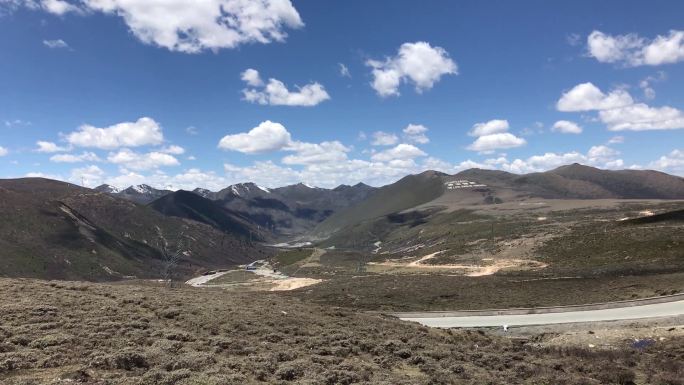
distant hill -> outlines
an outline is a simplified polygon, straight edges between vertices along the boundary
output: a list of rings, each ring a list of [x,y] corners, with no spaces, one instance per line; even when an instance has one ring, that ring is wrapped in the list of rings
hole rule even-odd
[[[603,170],[578,164],[572,164],[549,171],[519,175],[497,170],[469,169],[454,175],[449,175],[433,171],[408,176],[395,183],[378,189],[366,199],[346,209],[339,210],[316,227],[312,232],[313,237],[325,237],[348,226],[354,225],[364,221],[411,209],[443,206],[448,207],[458,204],[470,207],[536,198],[557,199],[684,199],[684,178],[650,170]]]
[[[107,194],[61,182],[38,178],[0,180],[0,259],[0,276],[104,281],[120,279],[127,276],[142,278],[160,278],[163,262],[161,246],[165,242],[173,249],[180,243],[183,254],[177,270],[178,277],[188,277],[202,270],[239,264],[262,258],[268,251],[250,242],[243,234],[221,231],[202,223],[163,215],[152,209]]]
[[[192,192],[198,195],[210,199],[231,213],[252,223],[261,235],[271,240],[285,240],[302,235],[335,212],[361,201],[376,189],[362,183],[352,186],[343,185],[333,189],[328,189],[309,186],[302,183],[273,189],[262,187],[252,183],[242,183],[229,186],[217,192],[197,189]]]
[[[316,228],[315,233],[319,235],[330,234],[341,228],[370,219],[409,209],[437,198],[444,193],[443,178],[448,175],[435,171],[427,171],[417,175],[409,175],[394,183],[380,188],[370,193],[366,199],[361,201],[357,204],[337,212],[323,222]]]
[[[164,215],[184,218],[207,224],[221,231],[232,234],[242,236],[246,238],[253,237],[254,241],[262,240],[262,237],[253,224],[246,218],[225,208],[219,204],[209,199],[203,197],[194,192],[180,190],[164,196],[151,203],[149,206]]]

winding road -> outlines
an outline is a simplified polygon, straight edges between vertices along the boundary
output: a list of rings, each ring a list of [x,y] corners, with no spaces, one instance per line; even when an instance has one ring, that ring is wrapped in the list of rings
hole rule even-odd
[[[597,322],[642,319],[660,317],[672,317],[684,315],[684,299],[677,297],[667,302],[652,303],[646,302],[654,300],[645,300],[641,305],[638,300],[627,303],[620,307],[611,307],[621,303],[595,305],[609,308],[587,309],[579,309],[580,307],[569,307],[578,309],[567,311],[569,308],[558,308],[556,312],[547,310],[539,312],[535,309],[527,309],[526,312],[535,314],[504,314],[506,310],[492,311],[500,314],[477,314],[469,315],[464,312],[456,312],[396,313],[390,314],[403,320],[417,322],[425,326],[441,328],[459,328],[517,326],[546,325],[555,324]],[[522,310],[511,310],[510,313],[520,313]],[[585,307],[593,307],[589,305]]]

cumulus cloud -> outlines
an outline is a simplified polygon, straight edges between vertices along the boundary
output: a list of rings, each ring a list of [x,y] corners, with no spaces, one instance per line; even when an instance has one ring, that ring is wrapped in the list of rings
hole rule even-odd
[[[552,131],[557,132],[568,134],[578,134],[582,133],[583,129],[577,123],[570,121],[564,120],[560,120],[555,122],[552,127]]]
[[[432,88],[444,75],[457,74],[457,64],[450,58],[448,53],[442,47],[432,47],[428,42],[402,43],[396,56],[387,58],[383,61],[377,60],[367,60],[366,65],[372,68],[373,81],[371,85],[380,97],[398,96],[401,83],[411,83],[415,88],[416,92],[421,93]]]
[[[347,153],[352,150],[338,141],[330,141],[318,144],[314,143],[294,142],[288,147],[289,152],[294,150],[295,154],[284,157],[282,163],[290,165],[308,165],[333,162],[345,161],[347,158]]]
[[[403,129],[404,138],[406,141],[421,144],[426,144],[430,141],[426,134],[429,129],[423,125],[417,124],[410,124]]]
[[[159,152],[175,155],[181,155],[185,153],[185,149],[183,147],[176,145],[170,145],[160,149]]]
[[[51,162],[60,163],[71,163],[94,162],[100,162],[101,160],[95,153],[91,152],[84,152],[79,155],[73,154],[61,154],[53,155],[50,159]]]
[[[684,112],[678,109],[667,106],[659,107],[651,107],[642,103],[632,105],[617,109],[599,111],[599,119],[606,124],[609,130],[614,131],[636,131],[653,130],[684,129]]]
[[[469,133],[470,136],[475,136],[478,138],[466,148],[469,150],[485,153],[489,153],[499,149],[508,149],[522,146],[526,144],[526,140],[507,132],[510,126],[507,120],[494,119],[487,122],[479,123],[475,124]]]
[[[469,133],[470,136],[482,136],[506,132],[510,128],[508,120],[503,120],[495,119],[487,122],[479,123],[474,125]]]
[[[584,111],[597,110],[599,120],[606,125],[610,131],[634,131],[680,129],[684,128],[684,111],[668,106],[658,107],[652,107],[642,103],[635,103],[631,96],[625,90],[616,90],[607,94],[603,93],[599,88],[590,83],[584,83],[576,86],[569,91],[563,94],[557,103],[558,111]]]
[[[148,170],[163,167],[176,166],[180,164],[178,160],[173,156],[169,154],[158,152],[138,153],[128,149],[123,149],[117,152],[110,153],[107,158],[108,162],[119,165],[132,170]]]
[[[531,156],[525,159],[517,159],[510,161],[503,157],[495,159],[489,159],[484,162],[492,167],[506,171],[520,174],[525,173],[546,171],[561,166],[573,163],[580,163],[596,167],[608,169],[617,169],[624,168],[624,161],[617,157],[621,154],[618,151],[606,146],[593,146],[584,154],[577,151],[562,153],[547,152],[541,155],[537,155]]]
[[[564,93],[558,101],[556,106],[558,110],[568,112],[612,109],[627,106],[633,104],[633,100],[629,93],[623,90],[618,89],[606,94],[593,84],[589,82],[577,85],[570,90]]]
[[[95,127],[91,125],[83,125],[76,131],[66,135],[66,139],[70,144],[80,147],[89,147],[109,150],[121,147],[134,147],[146,145],[154,145],[161,144],[164,139],[160,125],[152,119],[148,117],[143,117],[134,122],[125,122],[102,128]]]
[[[64,152],[69,150],[69,149],[58,145],[52,142],[46,141],[40,141],[36,142],[37,147],[35,151],[42,153],[47,153]]]
[[[84,167],[73,169],[70,174],[68,181],[77,184],[81,185],[85,187],[95,187],[102,184],[106,173],[101,169],[98,166],[92,165]]]
[[[236,151],[248,154],[254,154],[277,151],[283,149],[291,143],[291,135],[282,124],[266,120],[246,133],[242,133],[224,136],[220,141],[218,147],[224,150]]]
[[[64,40],[60,39],[55,39],[57,40],[43,40],[43,44],[49,48],[54,49],[65,48],[69,48],[69,46]]]
[[[636,34],[616,35],[611,35],[598,31],[594,31],[587,37],[587,46],[589,55],[600,62],[607,63],[620,63],[627,66],[636,66],[649,65],[654,66],[684,61],[684,31],[671,30],[668,35],[659,35],[651,40],[641,37]]]
[[[187,53],[196,53],[206,50],[230,49],[246,43],[259,43],[282,42],[287,38],[286,28],[300,28],[304,25],[297,11],[289,0],[153,0],[143,1],[121,0],[25,0],[20,4],[29,8],[59,15],[74,11],[81,14],[100,13],[121,17],[133,35],[142,42],[175,51]],[[14,5],[20,2],[13,1]]]
[[[371,156],[371,160],[380,162],[384,162],[398,160],[411,160],[418,157],[426,156],[427,154],[415,146],[414,145],[402,143],[390,149],[380,152],[376,153]]]
[[[5,148],[1,146],[0,147],[0,157],[5,156],[10,152]]]
[[[467,147],[469,150],[481,152],[485,153],[500,149],[508,149],[522,146],[526,144],[526,140],[515,136],[515,135],[505,132],[507,133],[499,133],[481,136],[476,139],[472,144]]]
[[[375,146],[390,146],[394,145],[398,143],[399,139],[396,134],[381,131],[377,131],[372,134],[372,139],[371,144]]]
[[[314,106],[331,98],[323,86],[317,82],[311,83],[301,87],[295,85],[296,91],[290,91],[282,81],[272,78],[264,85],[257,70],[249,69],[242,73],[242,78],[248,85],[256,88],[247,88],[242,90],[244,100],[253,103],[257,103],[263,105],[300,106]]]
[[[254,69],[250,68],[246,70],[241,74],[241,80],[245,82],[248,86],[257,87],[263,86],[264,83],[260,76],[259,72]]]
[[[676,149],[666,155],[661,156],[658,160],[654,161],[649,164],[649,167],[655,169],[662,171],[679,175],[684,175],[684,151],[682,150]]]
[[[104,183],[121,188],[125,188],[132,185],[147,184],[157,188],[176,190],[181,189],[190,191],[198,187],[209,189],[213,191],[217,191],[229,185],[230,183],[225,176],[216,173],[212,171],[206,171],[192,167],[177,174],[167,174],[159,170],[157,170],[151,174],[145,175],[129,170],[121,170],[120,174],[105,178]]]
[[[262,186],[275,187],[300,182],[325,187],[335,187],[341,184],[354,184],[360,181],[373,185],[383,185],[394,181],[411,173],[416,173],[429,169],[431,165],[417,163],[411,159],[395,159],[385,162],[380,162],[357,159],[350,159],[340,162],[330,162],[306,165],[303,169],[297,169],[290,167],[284,167],[270,161],[258,162],[245,167],[228,164],[224,165],[228,180],[234,182],[252,181]]]

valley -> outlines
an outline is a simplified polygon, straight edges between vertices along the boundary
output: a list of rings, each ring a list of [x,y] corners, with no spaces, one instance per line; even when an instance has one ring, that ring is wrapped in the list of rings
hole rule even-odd
[[[1,180],[0,187],[1,234],[0,289],[0,382],[12,385],[40,383],[145,384],[359,383],[376,384],[457,383],[630,383],[675,384],[684,372],[684,325],[680,316],[588,322],[564,325],[513,326],[509,331],[496,326],[432,322],[427,313],[424,323],[456,329],[425,328],[404,313],[553,307],[658,298],[684,293],[684,179],[660,173],[609,171],[571,164],[545,173],[521,176],[486,170],[469,170],[453,176],[432,171],[408,176],[391,185],[375,188],[361,185],[324,189],[299,184],[274,190],[243,183],[217,192],[202,190],[159,193],[143,187],[126,189],[140,193],[134,199],[112,188],[89,189],[45,179]],[[646,348],[634,348],[634,340],[651,341]],[[585,336],[600,333],[601,344]]]

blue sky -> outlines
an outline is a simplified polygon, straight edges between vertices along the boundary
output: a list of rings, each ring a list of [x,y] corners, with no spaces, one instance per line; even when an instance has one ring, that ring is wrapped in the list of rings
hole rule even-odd
[[[541,171],[574,161],[604,168],[651,168],[684,176],[684,3],[668,1],[578,1],[562,3],[542,1],[443,1],[411,2],[284,0],[213,0],[200,7],[192,0],[153,0],[157,7],[145,7],[143,1],[49,0],[0,0],[0,177],[40,175],[92,186],[105,182],[123,187],[144,182],[158,187],[218,189],[234,182],[252,181],[272,187],[301,181],[325,187],[362,181],[379,186],[409,174],[433,168],[452,173],[471,167],[496,168],[519,173]]]

